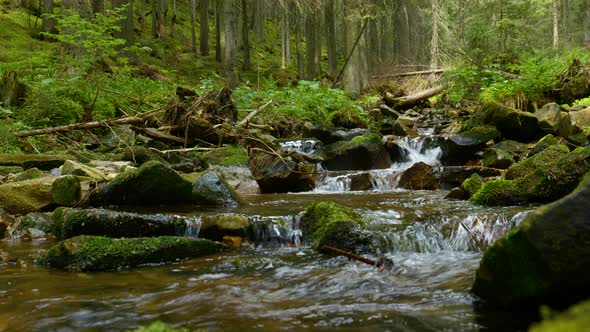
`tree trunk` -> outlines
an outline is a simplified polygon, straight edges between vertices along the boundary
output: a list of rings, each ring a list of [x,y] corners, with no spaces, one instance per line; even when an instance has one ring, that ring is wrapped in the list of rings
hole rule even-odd
[[[200,51],[202,56],[209,56],[209,33],[208,10],[208,6],[209,0],[200,0]]]
[[[253,0],[254,2],[253,19],[254,17],[254,28],[256,39],[257,41],[261,41],[264,40],[264,12],[263,14],[264,6],[264,0]]]
[[[242,6],[241,10],[242,14],[242,40],[243,62],[243,70],[247,70],[251,67],[250,49],[249,36],[248,21],[248,17],[247,0],[242,0],[241,2]]]
[[[334,0],[327,0],[325,12],[326,37],[327,41],[328,65],[328,71],[330,76],[335,77],[337,74],[338,69],[337,66],[337,49],[335,28],[334,5]]]
[[[431,4],[432,26],[431,44],[430,61],[430,68],[434,69],[438,68],[439,64],[440,53],[439,46],[439,35],[440,15],[439,0],[432,0]]]
[[[227,87],[228,86],[233,89],[238,86],[239,80],[237,68],[238,35],[238,0],[224,0],[224,34],[225,38],[224,51],[224,69]]]
[[[347,15],[346,22],[346,30],[347,36],[346,52],[349,58],[347,63],[345,63],[344,74],[344,88],[352,93],[353,98],[359,97],[361,92],[361,85],[359,73],[359,62],[358,49],[356,44],[356,40],[360,30],[358,27],[358,23],[352,18]]]
[[[77,13],[81,17],[89,20],[92,16],[92,5],[89,0],[62,0],[62,10],[70,10]]]
[[[286,69],[290,62],[290,37],[289,16],[287,8],[281,8],[281,29],[282,33],[281,46],[281,68]]]
[[[396,19],[396,25],[395,30],[396,30],[397,58],[397,63],[403,63],[407,64],[411,63],[411,53],[410,48],[411,41],[409,17],[408,9],[405,0],[397,0]]]
[[[54,33],[55,31],[55,19],[51,17],[47,16],[43,16],[42,29],[43,32],[50,33]],[[43,0],[42,5],[43,5],[43,9],[42,10],[43,14],[52,15],[53,15],[53,9],[54,1],[52,0]]]
[[[157,15],[158,19],[158,38],[162,38],[164,35],[165,19],[166,13],[166,9],[167,3],[166,5],[166,0],[159,0],[158,7]]]
[[[590,48],[590,0],[586,0],[586,10],[584,22],[584,29],[583,27],[584,35],[584,47],[589,48]]]
[[[153,38],[158,38],[158,32],[157,25],[158,19],[157,15],[158,7],[158,0],[152,0],[151,4],[152,10],[151,9],[152,20],[151,25],[152,34]]]
[[[317,68],[317,64],[316,60],[317,52],[316,48],[318,47],[317,42],[317,18],[315,13],[308,13],[306,16],[305,32],[306,46],[306,79],[311,80],[315,79],[318,74]]]
[[[562,39],[565,47],[568,48],[571,46],[571,29],[569,19],[570,21],[569,13],[570,11],[569,0],[561,0],[562,7],[561,16],[561,23]]]
[[[302,19],[300,13],[298,13],[298,15],[296,27],[296,49],[297,57],[298,75],[298,79],[302,80],[303,78],[304,80],[304,60],[301,39],[302,41],[301,23]]]
[[[105,9],[105,0],[92,0],[92,10],[94,14],[101,13],[103,13]]]
[[[552,8],[553,30],[553,41],[552,45],[555,50],[559,47],[559,10],[558,1],[560,0],[552,0]]]
[[[171,21],[171,35],[173,39],[176,33],[175,28],[175,26],[177,15],[176,4],[176,0],[173,0],[173,5]],[[132,1],[134,0],[130,0]]]
[[[221,33],[221,18],[222,4],[222,0],[216,0],[215,5],[215,23],[216,43],[216,47],[215,51],[216,53],[215,57],[218,62],[222,62],[222,56]]]
[[[195,26],[196,16],[196,0],[190,0],[190,10],[191,30],[191,49],[193,53],[197,53],[196,44],[196,30]]]

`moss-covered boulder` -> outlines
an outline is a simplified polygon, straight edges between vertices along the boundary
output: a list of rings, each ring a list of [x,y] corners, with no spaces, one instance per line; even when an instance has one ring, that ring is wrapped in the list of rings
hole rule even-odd
[[[523,177],[535,171],[540,168],[546,168],[554,164],[559,160],[569,154],[569,147],[559,144],[550,146],[541,152],[533,156],[511,166],[507,171],[505,175],[505,179],[509,180]]]
[[[435,190],[439,188],[439,184],[434,174],[433,167],[423,162],[418,162],[403,172],[400,178],[399,183],[399,187],[412,190]]]
[[[510,154],[515,161],[518,161],[526,157],[529,153],[529,144],[522,143],[512,140],[503,140],[493,145],[492,148],[502,150]]]
[[[502,170],[487,167],[475,166],[448,166],[443,168],[440,174],[440,181],[442,189],[448,189],[456,187],[461,186],[464,181],[468,178],[474,174],[478,174],[482,177],[498,177],[502,175]]]
[[[249,157],[249,162],[250,170],[262,193],[274,193],[297,192],[307,191],[311,190],[315,187],[318,176],[317,165],[306,160],[304,156],[296,153],[292,153],[280,155],[267,151],[254,150]]]
[[[9,181],[11,182],[15,182],[28,180],[40,178],[45,176],[45,173],[44,173],[40,170],[34,167],[33,167],[21,173],[19,173],[15,175],[11,179],[9,176]]]
[[[468,198],[473,196],[483,185],[484,181],[482,177],[476,173],[474,173],[461,184],[461,189],[463,189],[467,194]]]
[[[20,173],[24,171],[23,167],[19,166],[0,166],[0,176],[5,176],[11,174],[15,174]]]
[[[219,252],[223,249],[223,245],[208,240],[177,237],[167,237],[121,239],[93,236],[78,236],[60,242],[40,256],[36,261],[39,264],[70,271],[94,272],[115,270],[140,266],[147,264],[161,263],[208,255]]]
[[[71,175],[67,175],[58,178],[53,182],[52,187],[53,203],[54,203],[60,206],[74,206],[80,201],[81,197],[81,189],[80,180],[75,176]]]
[[[100,209],[59,208],[55,210],[53,220],[50,227],[50,232],[60,239],[64,239],[80,235],[94,235],[111,237],[115,238],[122,237],[149,237],[169,235],[169,236],[184,235],[187,227],[187,219],[172,215],[158,214],[141,214]]]
[[[489,141],[498,139],[501,135],[500,131],[496,127],[492,125],[479,125],[475,126],[467,126],[463,131],[458,134],[451,136],[456,138],[457,141],[465,143],[468,142],[472,145],[479,145],[484,144]]]
[[[41,178],[17,182],[7,183],[0,185],[0,207],[5,208],[10,214],[26,214],[30,212],[38,212],[48,209],[53,203],[52,186],[57,177],[44,177]]]
[[[201,223],[199,235],[201,237],[217,241],[221,241],[226,236],[251,237],[253,224],[247,216],[235,214],[218,214],[220,215],[206,216],[201,217]]]
[[[300,226],[302,230],[304,240],[310,243],[315,250],[323,251],[322,246],[327,245],[353,252],[362,252],[370,249],[372,244],[372,237],[362,229],[368,224],[360,215],[351,209],[337,204],[333,202],[319,202],[308,206],[300,221]]]
[[[557,138],[551,134],[548,134],[540,139],[537,143],[536,142],[530,152],[530,156],[532,156],[539,153],[544,150],[550,146],[559,144],[559,142]]]
[[[582,299],[590,297],[590,224],[587,205],[590,200],[590,176],[586,176],[577,189],[567,196],[551,204],[541,207],[529,214],[521,224],[486,250],[476,274],[473,292],[482,298],[486,303],[503,307],[514,308],[524,305],[537,305],[544,304],[557,305],[572,304]]]
[[[238,146],[230,146],[214,149],[204,154],[205,161],[212,165],[225,166],[237,166],[248,167],[248,156],[247,151],[244,147]]]
[[[358,136],[349,141],[340,141],[324,147],[323,152],[324,161],[321,165],[328,170],[363,170],[387,168],[391,165],[391,161],[387,152],[379,135],[373,133],[365,136]]]
[[[29,154],[0,154],[0,166],[19,166],[25,169],[27,169],[35,167],[41,170],[50,170],[58,167],[64,164],[65,161],[74,159],[74,157],[67,155],[51,155]]]
[[[469,200],[472,203],[477,205],[494,206],[506,206],[521,203],[525,200],[524,195],[518,183],[512,180],[495,180],[486,182],[473,194]]]
[[[488,167],[502,169],[506,169],[512,165],[515,162],[512,155],[508,152],[497,148],[490,148],[484,153],[482,158],[484,167]]]
[[[239,194],[222,178],[212,171],[208,171],[201,174],[195,181],[192,190],[192,194],[193,202],[206,205],[233,206],[237,206],[241,204],[242,200]]]
[[[586,300],[571,307],[562,313],[552,314],[548,317],[545,317],[543,321],[538,323],[534,323],[529,329],[529,332],[558,332],[587,331],[590,327],[590,300]]]
[[[92,205],[96,206],[119,205],[141,205],[176,204],[191,203],[192,190],[193,184],[168,167],[157,161],[151,161],[144,164],[137,169],[124,172],[120,174],[110,182],[102,185],[98,191],[92,194],[90,201]]]
[[[493,125],[500,131],[503,138],[519,141],[528,141],[538,136],[541,132],[539,126],[537,117],[533,114],[508,107],[498,103],[489,102],[482,105],[481,109],[474,114],[464,125],[463,130],[469,130],[477,126],[488,125]]]

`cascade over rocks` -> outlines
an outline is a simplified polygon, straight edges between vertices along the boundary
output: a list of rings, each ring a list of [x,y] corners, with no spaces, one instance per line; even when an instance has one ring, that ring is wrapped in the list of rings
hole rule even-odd
[[[523,305],[539,305],[544,304],[557,305],[572,304],[582,299],[590,297],[590,227],[587,204],[590,199],[590,176],[586,176],[575,191],[560,200],[539,208],[528,215],[520,225],[487,249],[480,264],[473,287],[473,292],[482,298],[487,304],[509,308],[517,308]]]
[[[41,255],[36,261],[39,264],[70,271],[90,272],[109,271],[140,266],[146,264],[168,262],[189,258],[210,255],[222,251],[224,247],[219,243],[201,239],[192,239],[181,237],[172,237],[168,236],[151,238],[116,239],[94,236],[79,236],[62,241]]]

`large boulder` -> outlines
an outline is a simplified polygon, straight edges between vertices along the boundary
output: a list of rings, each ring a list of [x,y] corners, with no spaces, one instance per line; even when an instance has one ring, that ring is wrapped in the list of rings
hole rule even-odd
[[[466,193],[468,198],[472,196],[482,187],[484,183],[484,179],[479,175],[476,173],[474,173],[467,179],[461,184],[461,189]]]
[[[103,185],[96,192],[91,195],[90,203],[95,206],[120,205],[142,205],[175,204],[190,203],[191,199],[193,184],[168,167],[156,161],[151,161],[144,164],[137,169],[124,172],[120,174],[110,182]]]
[[[380,136],[376,134],[370,134],[365,136],[358,136],[349,141],[341,141],[328,145],[323,149],[324,161],[321,165],[328,170],[359,170],[380,169],[387,168],[392,164],[388,154],[385,149]]]
[[[407,189],[416,190],[434,190],[439,189],[439,184],[434,174],[433,167],[423,162],[418,162],[403,172],[400,178],[399,183],[399,187]]]
[[[590,126],[590,107],[589,107],[579,111],[572,111],[564,114],[561,119],[559,129],[559,135],[566,138],[574,134],[579,133],[586,127]]]
[[[53,206],[66,203],[68,205],[74,200],[78,201],[80,197],[80,189],[79,182],[75,181],[69,181],[72,179],[63,179],[63,177],[44,177],[40,178],[16,182],[7,183],[0,185],[0,206],[6,209],[9,213],[23,215],[32,212],[37,212],[49,209]]]
[[[25,169],[27,169],[35,167],[41,170],[51,170],[60,166],[64,164],[65,161],[73,159],[73,157],[69,155],[49,155],[27,154],[0,154],[0,166],[19,166]]]
[[[590,224],[587,205],[590,200],[590,176],[586,176],[575,191],[554,203],[541,207],[528,215],[519,226],[497,241],[486,250],[476,274],[476,279],[473,286],[473,292],[482,298],[487,304],[510,308],[519,308],[523,306],[544,304],[557,305],[572,304],[590,296]]]
[[[324,251],[323,246],[328,245],[344,250],[358,253],[369,250],[372,245],[372,236],[364,231],[362,227],[366,227],[367,223],[360,215],[351,209],[337,204],[333,202],[317,202],[307,207],[301,219],[300,224],[304,240],[310,243],[315,250]]]
[[[71,175],[68,175],[57,178],[52,185],[53,203],[60,206],[73,206],[77,204],[81,199],[81,189],[80,180],[75,176]]]
[[[460,166],[471,160],[478,159],[476,154],[482,150],[487,142],[496,138],[500,135],[494,126],[479,126],[458,134],[451,135],[447,137],[442,136],[438,138],[438,144],[442,150],[441,163],[444,165],[449,165]]]
[[[172,215],[156,214],[149,214],[149,215],[100,209],[57,208],[54,213],[53,221],[48,230],[61,240],[79,235],[94,235],[111,237],[115,238],[124,237],[148,237],[168,235],[172,236],[185,234],[188,223],[188,219]]]
[[[494,125],[501,133],[503,138],[519,141],[528,141],[537,137],[541,133],[537,118],[534,114],[507,107],[498,103],[494,103],[488,102],[466,122],[463,129],[468,130],[475,127],[483,125]]]
[[[468,178],[474,174],[478,174],[482,177],[497,177],[502,175],[502,171],[498,169],[486,167],[476,166],[445,166],[440,174],[440,181],[442,189],[449,189],[454,187],[459,186]]]
[[[283,156],[261,151],[255,151],[250,154],[250,170],[262,193],[279,193],[308,191],[314,188],[318,177],[317,166],[309,162],[301,155],[296,153],[292,153]]]
[[[240,204],[242,200],[238,193],[222,178],[212,171],[208,171],[201,174],[194,182],[192,190],[192,197],[194,202],[205,205],[236,206]]]
[[[568,147],[564,145],[551,145],[540,153],[533,155],[533,156],[511,166],[507,171],[505,175],[505,179],[510,180],[525,176],[535,171],[540,168],[554,164],[558,160],[568,155],[570,151]]]
[[[535,112],[535,116],[538,118],[539,126],[544,132],[552,134],[557,133],[559,129],[559,126],[563,111],[560,105],[556,103],[547,103],[540,109]]]
[[[120,239],[92,236],[78,236],[60,242],[40,256],[36,261],[39,264],[70,271],[92,272],[118,270],[124,268],[136,267],[142,265],[175,261],[179,259],[191,258],[213,254],[219,252],[223,249],[223,245],[208,240],[177,237],[167,237]]]

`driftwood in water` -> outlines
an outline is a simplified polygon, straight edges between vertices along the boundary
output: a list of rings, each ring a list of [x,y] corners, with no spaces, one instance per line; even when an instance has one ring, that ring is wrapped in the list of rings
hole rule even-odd
[[[68,125],[53,127],[39,129],[33,130],[29,130],[16,132],[15,135],[19,137],[24,137],[57,133],[62,132],[66,132],[74,130],[81,130],[92,129],[102,127],[106,127],[116,125],[138,124],[144,121],[141,117],[126,117],[120,119],[101,121],[96,121],[79,123]]]
[[[392,260],[382,256],[379,260],[376,261],[344,250],[334,247],[327,245],[323,245],[321,249],[329,251],[338,255],[344,256],[373,266],[378,267],[380,271],[387,270],[392,270],[394,266],[394,262]]]
[[[407,109],[412,107],[428,99],[429,98],[439,94],[443,91],[444,87],[441,85],[440,85],[421,91],[417,93],[401,97],[395,98],[387,93],[383,98],[383,100],[387,106],[393,107],[399,109]]]

